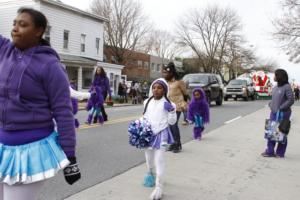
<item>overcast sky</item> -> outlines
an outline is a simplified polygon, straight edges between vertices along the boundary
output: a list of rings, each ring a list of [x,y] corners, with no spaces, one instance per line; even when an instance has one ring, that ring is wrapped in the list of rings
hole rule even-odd
[[[176,21],[184,14],[188,12],[190,9],[206,7],[208,5],[216,5],[233,8],[240,17],[243,27],[243,32],[248,42],[255,50],[257,56],[267,60],[274,60],[283,68],[287,70],[289,75],[292,79],[296,79],[296,82],[300,84],[300,64],[294,64],[289,62],[287,56],[276,46],[276,42],[272,40],[271,33],[273,30],[271,19],[279,15],[281,11],[280,4],[280,0],[140,0],[146,13],[150,18],[158,29],[163,29],[172,32],[174,29]],[[92,0],[61,0],[65,3],[79,8],[87,11]]]

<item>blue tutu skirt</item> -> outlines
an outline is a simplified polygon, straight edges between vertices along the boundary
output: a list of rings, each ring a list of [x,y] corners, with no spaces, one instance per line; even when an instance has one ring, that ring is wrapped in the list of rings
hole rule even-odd
[[[167,127],[167,128],[163,130],[157,134],[153,135],[152,140],[150,147],[150,148],[155,149],[161,149],[162,147],[164,148],[167,147],[163,145],[167,144],[169,145],[174,143],[174,139],[172,135],[171,131],[169,127]]]
[[[7,183],[8,185],[21,184],[27,184],[39,181],[53,177],[59,170],[67,166],[69,162],[65,154],[60,146],[57,142],[57,132],[53,132],[52,134],[45,138],[28,144],[13,146],[4,145],[0,143],[0,182]]]

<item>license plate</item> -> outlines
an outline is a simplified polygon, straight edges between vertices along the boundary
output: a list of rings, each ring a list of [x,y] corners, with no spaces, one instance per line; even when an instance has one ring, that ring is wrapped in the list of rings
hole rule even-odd
[[[232,95],[233,98],[237,97],[235,96],[237,95]]]

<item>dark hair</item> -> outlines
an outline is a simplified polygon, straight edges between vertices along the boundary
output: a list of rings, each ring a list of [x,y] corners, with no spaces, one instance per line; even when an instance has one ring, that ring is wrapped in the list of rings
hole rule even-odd
[[[177,79],[179,78],[179,76],[176,70],[176,68],[174,62],[169,62],[168,64],[164,66],[164,70],[171,73],[174,78]]]
[[[18,14],[25,13],[29,14],[30,15],[35,26],[35,27],[44,29],[43,30],[43,35],[47,27],[48,23],[46,16],[42,13],[41,12],[31,8],[30,8],[23,7],[19,8],[17,12]],[[41,45],[50,46],[50,43],[48,41],[41,37],[40,39],[40,43]]]
[[[97,67],[95,71],[94,78],[98,76],[106,76],[106,73],[103,67]],[[100,69],[101,70],[100,75],[97,74],[97,69]]]
[[[275,76],[277,84],[279,87],[289,83],[288,80],[288,75],[286,71],[282,69],[277,69],[275,72]]]

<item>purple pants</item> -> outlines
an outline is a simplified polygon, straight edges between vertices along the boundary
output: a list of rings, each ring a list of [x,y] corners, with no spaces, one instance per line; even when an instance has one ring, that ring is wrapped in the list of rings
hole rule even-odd
[[[284,157],[286,150],[288,141],[287,140],[283,143],[278,142],[276,151],[276,155],[281,156],[279,157]],[[274,150],[277,142],[273,141],[272,141],[268,139],[266,153],[270,155],[274,155],[275,153],[275,151]],[[291,115],[291,111],[287,112],[283,112],[283,119],[289,119]],[[276,121],[276,113],[272,113],[271,111],[270,116],[270,120]]]

